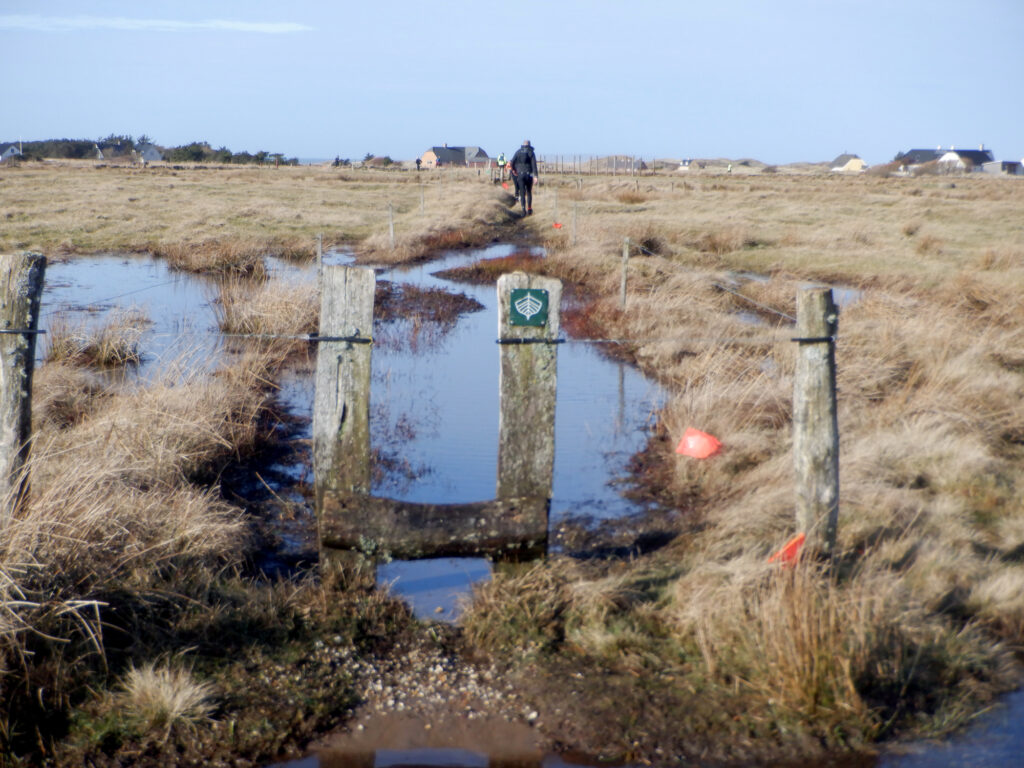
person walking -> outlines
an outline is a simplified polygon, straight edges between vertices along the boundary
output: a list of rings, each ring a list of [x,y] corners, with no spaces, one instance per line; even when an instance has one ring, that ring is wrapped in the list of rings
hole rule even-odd
[[[511,161],[512,167],[512,173],[515,181],[523,216],[532,215],[532,189],[535,181],[539,184],[536,156],[529,140],[524,140],[522,145],[513,156]]]

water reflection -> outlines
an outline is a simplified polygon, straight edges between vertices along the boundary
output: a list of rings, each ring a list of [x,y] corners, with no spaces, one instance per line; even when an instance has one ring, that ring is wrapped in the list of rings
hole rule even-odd
[[[450,254],[440,261],[383,271],[378,279],[465,293],[484,308],[463,315],[452,329],[431,336],[431,343],[382,345],[373,348],[371,447],[382,460],[371,492],[413,502],[454,503],[487,500],[495,496],[498,438],[498,368],[496,287],[455,284],[433,274],[481,259],[506,256],[516,248],[502,245]],[[643,506],[622,496],[620,486],[630,457],[643,447],[665,394],[631,367],[605,359],[594,345],[562,344],[559,348],[554,471],[550,521],[553,530],[566,520],[612,521],[645,511]],[[140,340],[143,363],[124,372],[126,379],[147,382],[164,375],[172,364],[176,370],[213,370],[229,352],[216,324],[216,279],[170,270],[164,261],[145,256],[111,254],[51,263],[47,269],[40,326],[48,330],[59,317],[88,328],[104,323],[110,312],[137,306],[149,319]],[[299,510],[278,530],[284,560],[314,548],[312,511],[302,491],[311,479],[308,451],[314,384],[312,366],[301,365],[282,371],[278,398],[299,426],[292,436],[299,449],[295,461],[275,463],[264,476],[279,496]],[[424,618],[451,620],[458,614],[458,596],[467,594],[469,584],[489,577],[490,565],[485,559],[384,564],[378,571],[379,583],[389,583]],[[276,279],[316,280],[316,267],[270,259],[267,266]],[[325,263],[346,263],[348,253],[325,253]]]
[[[61,320],[70,328],[97,329],[107,321],[112,311],[135,308],[148,318],[139,343],[144,355],[142,363],[127,370],[125,374],[144,380],[161,373],[172,363],[187,369],[209,369],[218,358],[222,347],[211,302],[216,295],[215,283],[212,279],[170,270],[165,262],[146,256],[128,256],[109,254],[47,264],[40,316],[40,328],[50,332]],[[37,363],[41,360],[49,344],[49,338],[37,346]]]
[[[1007,768],[1024,764],[1024,689],[1009,695],[995,708],[978,719],[975,724],[964,732],[940,744],[925,742],[907,745],[901,753],[883,756],[878,762],[878,768]]]
[[[417,503],[464,503],[494,498],[497,471],[499,363],[496,293],[495,286],[455,284],[435,274],[483,259],[508,256],[516,247],[497,244],[481,251],[452,253],[439,261],[390,269],[379,274],[378,279],[461,292],[480,303],[484,309],[461,316],[456,327],[412,353],[402,345],[374,346],[371,403],[371,442],[374,451],[399,461],[407,473],[396,480],[394,472],[375,479],[371,493]],[[555,460],[550,517],[552,529],[569,518],[599,521],[632,516],[643,510],[643,506],[623,496],[616,484],[627,472],[628,459],[643,447],[665,393],[633,369],[604,357],[594,345],[569,344],[559,346],[555,433]],[[457,615],[460,589],[445,595],[418,587],[472,572],[474,581],[489,577],[490,567],[487,560],[461,561],[454,572],[450,560],[382,564],[378,569],[378,581],[393,583],[393,591],[407,599],[421,618],[452,618]]]
[[[536,757],[506,757],[482,754],[471,750],[454,748],[437,748],[431,749],[392,750],[382,749],[366,753],[333,753],[328,751],[296,761],[275,764],[267,768],[390,768],[435,766],[439,768],[580,768],[585,764],[568,762],[556,755],[547,755]]]

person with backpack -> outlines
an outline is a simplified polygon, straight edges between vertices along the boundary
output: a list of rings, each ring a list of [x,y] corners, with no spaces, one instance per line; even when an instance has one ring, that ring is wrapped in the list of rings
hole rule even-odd
[[[511,161],[513,178],[514,178],[523,216],[532,215],[532,189],[535,182],[539,183],[539,177],[536,156],[529,140],[524,140],[522,145],[513,156]]]

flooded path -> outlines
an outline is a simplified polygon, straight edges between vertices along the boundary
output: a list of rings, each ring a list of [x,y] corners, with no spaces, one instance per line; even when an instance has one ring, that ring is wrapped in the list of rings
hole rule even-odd
[[[494,497],[496,474],[498,415],[498,349],[494,287],[457,285],[432,276],[434,272],[510,252],[512,246],[496,246],[482,251],[460,252],[437,262],[383,272],[378,278],[465,293],[485,308],[464,316],[446,332],[396,327],[373,351],[373,447],[383,458],[372,492],[409,500],[442,502],[475,501]],[[624,520],[646,511],[620,494],[629,458],[643,446],[664,393],[631,367],[604,358],[594,345],[566,343],[559,348],[555,471],[551,512],[552,549],[565,547],[557,534],[562,525]],[[164,262],[143,256],[102,255],[48,264],[40,325],[47,330],[56,322],[99,324],[113,312],[135,308],[144,312],[150,321],[139,342],[145,358],[130,376],[145,382],[161,374],[170,365],[214,368],[227,352],[214,315],[215,282],[203,277],[169,271]],[[953,767],[1000,768],[1019,765],[1024,751],[1024,690],[1007,696],[966,731],[945,743],[908,744],[874,762],[877,768]],[[291,768],[418,765],[455,766],[519,765],[558,768],[571,764],[556,756],[526,753],[500,758],[500,751],[481,751],[484,740],[469,749],[423,738],[426,728],[418,723],[418,736],[406,726],[403,737],[368,734],[361,752],[328,752],[286,764]],[[409,601],[420,616],[451,620],[457,616],[457,602],[472,583],[491,576],[487,560],[444,560],[382,565],[380,582],[394,582],[394,591]],[[313,390],[311,370],[286,370],[280,383],[282,400],[305,427],[294,439],[308,440]],[[303,500],[300,489],[312,482],[308,459],[275,465],[275,491],[288,499]],[[285,546],[311,547],[312,511],[306,503],[306,517],[297,521],[295,537],[284,536]],[[274,262],[273,274],[301,280],[315,280],[315,270]]]
[[[484,308],[461,316],[453,329],[420,328],[415,342],[408,328],[386,331],[374,346],[371,400],[371,447],[392,471],[377,474],[371,493],[408,501],[436,503],[474,502],[494,498],[497,473],[499,360],[496,286],[455,283],[436,277],[435,273],[513,252],[513,245],[496,245],[482,250],[452,253],[435,262],[383,271],[377,279],[463,293]],[[623,496],[619,484],[626,479],[628,459],[644,446],[665,393],[633,368],[604,357],[594,345],[565,343],[559,346],[555,434],[555,460],[550,519],[552,549],[559,550],[558,528],[564,523],[581,518],[594,522],[630,516],[642,511],[641,506]],[[489,577],[490,563],[482,559],[446,559],[391,563],[379,568],[378,581],[393,583],[393,592],[406,598],[420,617],[454,619],[458,600],[470,583]],[[397,335],[398,343],[387,342]]]

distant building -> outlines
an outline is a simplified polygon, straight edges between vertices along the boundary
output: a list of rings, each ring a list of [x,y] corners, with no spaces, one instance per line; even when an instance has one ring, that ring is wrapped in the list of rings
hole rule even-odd
[[[135,150],[140,161],[147,163],[152,162],[158,162],[163,160],[163,156],[160,150],[154,144],[139,144]]]
[[[423,153],[420,158],[423,166],[428,168],[442,166],[473,167],[477,168],[484,167],[491,167],[493,161],[482,148],[477,146],[463,147],[459,146],[453,147],[444,145],[439,147],[435,146]]]
[[[835,158],[830,165],[831,172],[859,173],[865,170],[867,166],[861,158],[855,154],[844,153]]]
[[[976,150],[958,150],[952,147],[945,151],[941,147],[934,150],[926,149],[912,149],[895,157],[895,161],[908,168],[921,165],[935,161],[945,171],[960,171],[964,172],[981,171],[985,163],[994,161],[994,157],[991,151],[982,147]]]
[[[0,162],[4,162],[10,159],[21,155],[18,145],[11,143],[13,144],[0,144]]]
[[[1024,167],[1022,167],[1022,162],[1014,161],[991,161],[983,164],[983,169],[986,173],[1004,175],[1020,175],[1024,174]]]

